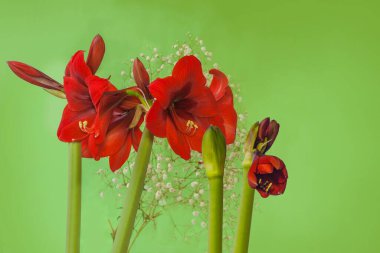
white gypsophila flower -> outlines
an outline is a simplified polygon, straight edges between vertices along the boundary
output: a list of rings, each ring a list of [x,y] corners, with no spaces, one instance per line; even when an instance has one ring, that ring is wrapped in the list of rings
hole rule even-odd
[[[193,216],[197,217],[198,215],[199,217],[199,211],[194,211],[192,212]]]
[[[196,220],[194,219],[192,219],[191,222],[194,226],[196,224]]]
[[[155,194],[155,199],[158,200],[161,198],[162,194],[162,193],[159,189]]]
[[[193,187],[193,188],[199,185],[200,184],[196,181],[192,181],[194,182],[191,182],[191,187]]]
[[[193,195],[194,199],[199,199],[200,195],[198,193],[194,193]]]
[[[206,228],[207,227],[207,223],[203,221],[202,223],[201,221],[201,226],[202,228]]]
[[[100,192],[99,194],[100,198],[104,198],[104,192]]]
[[[159,205],[161,206],[165,206],[167,203],[165,199],[161,199],[160,201],[159,199]]]
[[[115,183],[119,182],[118,181],[118,179],[116,178],[112,178],[112,182]]]
[[[199,192],[199,194],[203,195],[204,193],[204,189],[200,189]]]

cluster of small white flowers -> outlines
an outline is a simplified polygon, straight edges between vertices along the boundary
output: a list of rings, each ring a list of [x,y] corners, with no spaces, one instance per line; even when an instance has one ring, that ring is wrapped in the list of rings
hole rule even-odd
[[[153,152],[147,170],[147,175],[137,219],[136,229],[143,227],[149,222],[153,221],[168,208],[174,206],[184,206],[191,207],[188,224],[193,224],[194,228],[207,229],[208,205],[208,182],[202,164],[201,154],[193,151],[190,161],[185,161],[173,153],[165,139],[156,138],[153,147]],[[239,85],[230,82],[230,86],[234,93],[235,107],[238,112],[238,128],[236,132],[236,139],[234,144],[228,145],[224,181],[224,225],[226,229],[224,240],[228,249],[236,223],[240,191],[237,187],[242,174],[240,165],[243,158],[242,143],[244,143],[247,131],[244,127],[244,123],[247,117],[241,110],[239,103],[241,99]],[[207,50],[202,39],[189,35],[185,43],[178,42],[171,47],[174,51],[164,55],[155,47],[150,54],[142,53],[138,57],[145,65],[152,81],[157,77],[164,77],[170,74],[173,66],[181,57],[192,54],[200,59],[205,71],[214,68],[219,68],[218,64],[212,61],[213,53]],[[124,167],[115,173],[102,169],[98,170],[97,174],[104,179],[107,185],[115,191],[121,204],[125,191],[129,186],[131,171],[134,165],[135,153],[131,155]],[[127,70],[122,70],[121,75],[129,83],[133,83],[133,75],[128,73],[132,73],[133,59],[131,59]],[[210,84],[212,76],[206,72],[205,76]],[[104,190],[99,193],[100,198],[105,198]]]

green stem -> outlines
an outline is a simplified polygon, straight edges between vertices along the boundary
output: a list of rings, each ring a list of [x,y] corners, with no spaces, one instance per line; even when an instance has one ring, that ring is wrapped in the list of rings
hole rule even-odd
[[[255,190],[250,187],[246,178],[249,170],[249,166],[243,166],[243,171],[242,194],[241,201],[239,209],[239,217],[234,246],[233,253],[247,253],[248,251],[250,235],[252,215],[253,206],[254,200],[254,196]]]
[[[216,177],[209,178],[210,193],[209,214],[209,253],[222,253],[222,234],[223,212],[223,177],[218,176]]]
[[[68,179],[68,193],[67,216],[67,227],[66,250],[67,253],[80,253],[80,234],[81,212],[81,172],[81,142],[74,142],[69,144],[69,156]]]
[[[146,127],[142,136],[142,138],[139,147],[134,167],[132,171],[130,186],[127,191],[122,213],[117,230],[112,252],[115,253],[124,253],[128,252],[128,248],[134,226],[135,219],[140,200],[144,185],[146,174],[151,152],[153,140],[153,136]]]

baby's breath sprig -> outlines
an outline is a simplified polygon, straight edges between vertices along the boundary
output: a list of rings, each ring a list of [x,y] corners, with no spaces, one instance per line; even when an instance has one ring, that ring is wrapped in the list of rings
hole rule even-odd
[[[184,226],[186,231],[180,231],[182,227],[175,223],[176,230],[181,233],[194,235],[207,229],[208,205],[208,182],[200,153],[193,152],[190,161],[184,161],[172,152],[166,139],[155,138],[151,159],[149,164],[143,193],[141,198],[135,225],[135,232],[132,239],[130,249],[145,227],[151,223],[156,224],[156,219],[173,207],[188,207],[184,210],[190,210],[188,215],[189,219],[188,225]],[[244,143],[247,132],[245,125],[246,114],[243,110],[241,104],[242,99],[239,85],[231,81],[231,77],[229,76],[230,86],[234,94],[235,109],[238,113],[238,125],[235,143],[227,146],[227,153],[225,165],[225,173],[223,181],[224,199],[223,243],[226,253],[231,247],[233,231],[237,223],[236,208],[239,203],[239,192],[238,188],[241,172],[240,163],[243,158],[242,143]],[[149,53],[140,53],[138,57],[145,65],[152,80],[169,75],[176,62],[185,55],[193,55],[200,59],[205,71],[214,68],[219,68],[219,64],[213,61],[213,53],[207,48],[202,39],[195,37],[191,34],[187,34],[186,40],[176,42],[171,48],[169,53],[164,54],[157,48],[151,49]],[[129,159],[123,168],[114,173],[101,168],[97,173],[105,183],[105,187],[112,189],[116,197],[118,206],[120,206],[125,193],[125,188],[128,188],[133,164],[135,154],[131,154]],[[125,69],[120,73],[126,84],[134,83],[132,69],[134,59],[131,59]],[[209,73],[204,72],[209,84],[212,78]],[[99,196],[105,199],[104,191],[100,191]],[[116,234],[111,222],[111,234]],[[116,224],[117,216],[112,219]],[[189,225],[193,228],[189,230]]]

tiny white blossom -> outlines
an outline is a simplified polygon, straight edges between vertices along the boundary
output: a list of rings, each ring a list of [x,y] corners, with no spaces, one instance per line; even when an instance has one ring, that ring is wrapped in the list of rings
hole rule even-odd
[[[203,221],[202,223],[201,221],[201,226],[202,228],[206,228],[207,227],[207,223]]]
[[[104,192],[100,192],[99,194],[100,198],[103,198],[104,196]]]
[[[198,215],[199,217],[199,211],[194,211],[192,212],[193,216],[197,217]]]
[[[167,202],[166,201],[165,199],[161,199],[159,202],[160,207],[161,206],[165,206]]]
[[[204,189],[200,189],[199,192],[199,194],[204,194]]]
[[[193,188],[197,186],[199,183],[197,181],[193,181],[191,184],[191,188],[192,186]]]
[[[162,194],[160,190],[158,190],[155,194],[155,198],[158,200],[161,198]]]

